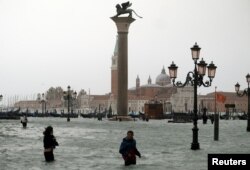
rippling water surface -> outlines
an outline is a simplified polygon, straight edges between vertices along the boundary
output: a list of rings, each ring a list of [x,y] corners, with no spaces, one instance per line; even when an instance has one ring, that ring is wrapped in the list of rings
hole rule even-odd
[[[27,129],[23,129],[19,120],[0,120],[0,170],[13,170],[18,169],[23,170],[58,169],[63,170],[69,169],[75,170],[79,169],[86,170],[125,170],[130,169],[137,170],[141,169],[146,170],[163,170],[167,169],[172,170],[207,170],[207,153],[250,153],[250,133],[246,131],[246,121],[236,120],[220,121],[220,141],[213,141],[213,126],[209,122],[206,126],[198,122],[199,132],[199,141],[201,149],[196,151],[190,149],[192,138],[192,123],[178,123],[180,124],[167,123],[167,120],[151,120],[148,122],[137,121],[133,122],[116,122],[104,120],[99,122],[95,119],[85,119],[81,118],[73,119],[69,122],[62,118],[29,118]],[[118,151],[122,138],[125,137],[127,130],[134,130],[138,150],[142,153],[142,158],[137,160],[137,165],[128,167],[124,167],[122,158]],[[54,153],[56,161],[52,163],[45,163],[43,153],[43,134],[44,128],[49,125],[53,125],[54,133],[58,141],[60,146],[55,149]]]

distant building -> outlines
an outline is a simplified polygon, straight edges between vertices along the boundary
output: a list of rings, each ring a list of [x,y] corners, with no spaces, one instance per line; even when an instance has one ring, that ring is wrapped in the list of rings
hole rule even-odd
[[[40,109],[42,107],[41,105],[38,101],[34,100],[29,100],[25,101],[19,101],[14,104],[14,107],[19,108],[20,108],[22,112],[26,112],[27,110],[27,109],[33,112]]]
[[[243,113],[243,112],[247,113],[248,107],[248,100],[247,96],[242,97],[238,97],[235,92],[225,92],[221,91],[217,93],[219,93],[225,96],[226,98],[225,102],[224,103],[216,102],[216,107],[218,112],[226,112],[226,108],[225,105],[228,104],[234,104],[235,106],[236,107],[232,110],[231,111],[240,113],[239,112]],[[208,95],[203,95],[199,96],[199,104],[200,108],[206,107],[208,112],[214,112],[215,110],[215,93],[213,92],[211,93],[206,94]]]
[[[61,112],[61,110],[64,110],[64,101],[62,100],[49,100],[44,103],[38,100],[22,100],[24,101],[19,101],[14,104],[14,107],[19,108],[20,108],[22,112],[26,112],[28,110],[30,112],[35,112],[37,111],[41,113],[42,111],[42,107],[45,107],[44,110],[45,108],[44,112],[54,112],[56,110],[57,112]]]
[[[187,87],[182,88],[178,88],[176,93],[175,93],[170,97],[170,101],[169,102],[172,106],[172,110],[170,111],[179,112],[189,113],[193,111],[194,90],[193,86],[189,85],[185,86]]]

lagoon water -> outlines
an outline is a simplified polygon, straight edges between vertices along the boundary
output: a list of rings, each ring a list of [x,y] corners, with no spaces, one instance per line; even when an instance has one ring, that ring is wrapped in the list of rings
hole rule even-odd
[[[167,120],[151,120],[148,122],[139,121],[131,122],[117,122],[105,120],[101,121],[94,119],[87,119],[79,118],[71,119],[71,122],[66,122],[66,118],[29,118],[27,129],[23,129],[19,120],[0,120],[0,170],[38,170],[42,169],[79,170],[125,170],[129,169],[138,170],[167,170],[207,170],[207,157],[208,153],[250,153],[250,133],[246,131],[246,121],[242,120],[220,120],[220,136],[218,141],[213,141],[213,125],[209,122],[204,126],[200,120],[198,121],[200,150],[193,151],[190,148],[192,140],[192,123],[181,123],[175,124],[171,123],[167,123]],[[137,158],[137,165],[128,167],[124,167],[122,158],[118,151],[123,137],[125,137],[127,130],[134,130],[138,150],[142,153],[142,158]],[[49,125],[53,125],[54,133],[60,145],[55,149],[54,153],[56,161],[52,163],[45,163],[43,153],[43,134],[44,128]]]

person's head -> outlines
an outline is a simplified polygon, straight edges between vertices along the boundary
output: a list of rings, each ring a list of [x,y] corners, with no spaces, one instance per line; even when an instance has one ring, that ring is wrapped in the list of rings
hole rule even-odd
[[[45,135],[52,135],[53,133],[53,127],[51,126],[47,126],[49,127],[46,127],[44,132],[42,133]]]
[[[132,140],[134,135],[133,131],[129,130],[127,133],[127,139],[131,140],[131,138]]]

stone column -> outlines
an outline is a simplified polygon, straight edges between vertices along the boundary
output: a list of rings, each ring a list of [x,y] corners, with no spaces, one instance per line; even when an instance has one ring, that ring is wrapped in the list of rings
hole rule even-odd
[[[128,113],[128,39],[127,41],[128,30],[130,25],[135,19],[131,17],[111,17],[111,18],[115,23],[117,27],[118,37],[118,84],[117,103],[117,114],[119,115],[126,116]]]

